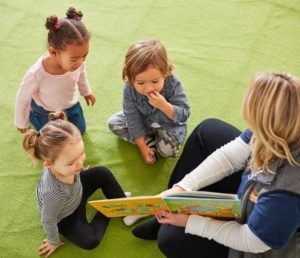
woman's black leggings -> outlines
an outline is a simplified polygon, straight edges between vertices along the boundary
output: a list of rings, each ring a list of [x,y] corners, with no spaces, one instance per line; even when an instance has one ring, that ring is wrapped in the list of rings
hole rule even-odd
[[[206,159],[212,152],[239,136],[241,132],[234,127],[222,121],[215,119],[208,119],[199,124],[194,130],[187,140],[183,152],[176,165],[171,176],[168,187],[171,188],[174,184],[179,182],[184,176],[190,172]],[[205,239],[191,234],[185,234],[184,229],[185,228],[173,226],[168,224],[162,224],[158,234],[158,246],[167,258],[183,258],[187,257],[192,258],[225,258],[228,254],[228,248],[212,240]],[[212,185],[206,187],[200,190],[228,193],[236,193],[240,183],[241,171],[240,171]]]

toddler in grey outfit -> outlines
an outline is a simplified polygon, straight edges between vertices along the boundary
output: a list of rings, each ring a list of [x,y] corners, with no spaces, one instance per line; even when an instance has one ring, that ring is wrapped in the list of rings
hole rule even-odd
[[[123,111],[117,113],[109,118],[108,123],[110,130],[124,140],[137,145],[146,163],[150,164],[154,163],[159,155],[166,157],[173,157],[177,155],[180,147],[183,143],[185,138],[187,129],[186,122],[189,116],[189,107],[186,96],[180,82],[172,73],[173,65],[169,63],[165,47],[159,41],[153,40],[143,40],[131,46],[126,54],[125,63],[123,70],[123,79],[126,81],[123,92]]]

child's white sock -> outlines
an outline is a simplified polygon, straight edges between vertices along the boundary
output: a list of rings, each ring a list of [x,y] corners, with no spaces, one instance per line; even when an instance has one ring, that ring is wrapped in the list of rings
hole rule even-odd
[[[127,216],[123,218],[124,224],[128,226],[130,226],[140,219],[149,216],[147,215],[136,215],[134,216]],[[125,196],[127,197],[131,197],[132,195],[132,193],[130,192],[125,192]]]
[[[125,196],[127,197],[131,197],[132,195],[132,193],[130,192],[124,192]]]
[[[140,219],[146,217],[150,215],[136,215],[134,216],[127,216],[123,218],[124,224],[128,226],[131,226],[132,225]]]

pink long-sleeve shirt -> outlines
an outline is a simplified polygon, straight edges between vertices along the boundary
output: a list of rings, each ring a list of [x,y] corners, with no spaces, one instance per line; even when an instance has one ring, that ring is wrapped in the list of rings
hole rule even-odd
[[[32,98],[36,103],[36,104],[48,111],[52,111],[68,109],[78,102],[80,96],[87,96],[91,94],[91,89],[88,82],[86,73],[85,64],[82,64],[79,68],[74,71],[65,73],[61,75],[52,75],[45,71],[42,63],[44,59],[48,54],[47,52],[46,54],[39,58],[37,62],[29,68],[21,83],[17,93],[15,111],[15,118],[14,123],[17,128],[25,128],[29,127],[29,115],[31,108],[31,104]]]

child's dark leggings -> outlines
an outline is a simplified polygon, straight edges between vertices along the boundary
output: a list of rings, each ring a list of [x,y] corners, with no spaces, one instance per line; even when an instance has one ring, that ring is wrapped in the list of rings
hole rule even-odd
[[[195,168],[208,156],[217,149],[240,135],[240,131],[234,127],[222,121],[214,119],[208,119],[198,125],[189,137],[185,145],[183,152],[174,169],[170,179],[168,187],[171,188],[174,184],[178,182],[187,174]],[[228,248],[212,240],[205,239],[191,234],[185,234],[184,229],[185,228],[173,226],[168,224],[162,224],[158,234],[158,245],[161,251],[169,258],[183,258],[187,257],[192,258],[226,258],[228,253]],[[236,193],[240,182],[241,172],[237,172],[232,175],[224,179],[219,182],[204,188],[200,190],[230,193]]]
[[[121,187],[111,172],[107,168],[101,167],[95,167],[81,172],[80,177],[83,189],[82,198],[81,203],[74,213],[64,219],[58,224],[59,232],[76,245],[84,249],[94,249],[100,242],[105,232],[109,219],[97,211],[90,224],[87,220],[86,215],[86,207],[87,199],[98,189],[102,190],[104,195],[108,198],[117,198],[126,197]]]

